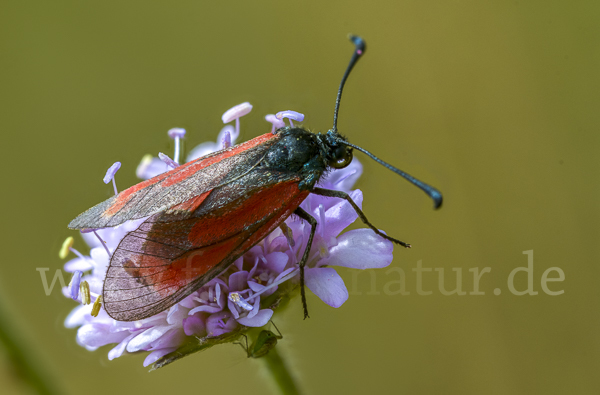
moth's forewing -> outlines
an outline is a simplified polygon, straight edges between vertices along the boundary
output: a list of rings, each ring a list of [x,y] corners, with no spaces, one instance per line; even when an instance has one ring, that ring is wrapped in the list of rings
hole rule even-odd
[[[72,229],[79,229],[90,228],[95,229],[115,226],[129,220],[144,218],[169,209],[181,204],[189,204],[188,212],[195,207],[192,203],[197,203],[198,196],[208,192],[220,184],[227,175],[234,171],[239,171],[250,163],[254,164],[274,142],[279,139],[279,135],[267,133],[241,144],[206,156],[180,166],[170,171],[133,186],[82,213],[67,226]]]
[[[246,175],[232,182],[213,189],[195,211],[186,213],[177,212],[156,214],[148,219],[136,230],[128,234],[120,243],[111,260],[104,286],[104,302],[107,313],[116,320],[125,321],[139,320],[156,314],[175,304],[222,272],[236,259],[266,236],[293,212],[309,193],[298,188],[298,175],[279,173],[264,169],[255,169]]]

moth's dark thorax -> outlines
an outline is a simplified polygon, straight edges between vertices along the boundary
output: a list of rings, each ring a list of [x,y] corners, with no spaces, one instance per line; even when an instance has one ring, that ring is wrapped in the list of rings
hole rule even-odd
[[[298,175],[312,186],[320,177],[327,167],[325,163],[315,134],[301,128],[286,128],[281,131],[282,137],[270,148],[262,162],[262,166],[276,171],[288,173],[294,173]]]

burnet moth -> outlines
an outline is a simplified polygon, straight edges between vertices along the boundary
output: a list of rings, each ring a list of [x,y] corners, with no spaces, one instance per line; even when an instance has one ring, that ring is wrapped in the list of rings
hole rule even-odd
[[[442,196],[439,191],[383,161],[364,149],[348,142],[337,130],[337,121],[342,91],[349,74],[366,49],[364,39],[351,35],[355,50],[339,87],[334,112],[333,127],[325,134],[315,134],[301,127],[286,127],[264,134],[244,143],[221,150],[187,163],[127,189],[86,211],[69,223],[68,228],[86,231],[116,226],[127,221],[148,217],[137,229],[127,234],[112,254],[104,283],[102,299],[107,314],[118,321],[134,321],[152,316],[174,305],[226,270],[235,260],[281,225],[293,213],[310,224],[311,232],[300,262],[300,287],[305,319],[308,315],[304,284],[304,269],[318,222],[298,205],[311,193],[343,199],[349,202],[363,222],[380,236],[404,247],[411,246],[379,231],[345,192],[318,188],[318,181],[327,170],[347,167],[353,159],[353,149],[360,151],[417,186],[433,199],[435,209],[442,205]]]

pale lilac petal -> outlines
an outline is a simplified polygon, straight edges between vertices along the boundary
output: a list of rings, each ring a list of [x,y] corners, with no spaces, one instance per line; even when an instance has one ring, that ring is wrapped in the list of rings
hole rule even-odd
[[[188,315],[192,315],[199,312],[214,313],[216,313],[222,310],[223,308],[219,306],[202,305],[197,307],[196,307],[189,311]]]
[[[192,293],[192,294],[188,296],[178,303],[181,305],[181,306],[186,308],[190,309],[194,308],[197,304],[194,299],[197,295],[196,293]]]
[[[82,259],[78,257],[73,259],[72,259],[65,263],[64,268],[65,272],[71,272],[71,273],[79,270],[80,271],[84,272],[92,269],[93,267],[92,263],[87,259]]]
[[[393,243],[376,234],[370,229],[356,229],[345,233],[337,238],[338,244],[330,249],[330,257],[320,262],[322,264],[348,267],[358,269],[380,268],[387,267],[391,262],[393,258]]]
[[[199,144],[188,153],[187,160],[188,162],[205,156],[211,153],[218,151],[220,148],[219,144],[214,142],[204,142],[206,143]]]
[[[248,313],[247,318],[252,318],[258,314],[260,309],[260,297],[258,297],[254,299],[254,304],[252,307],[251,311]]]
[[[341,232],[358,218],[358,215],[352,206],[345,200],[338,200],[338,202],[325,211],[325,221],[322,221],[321,226],[325,226],[326,232],[328,236],[337,237]],[[361,208],[363,198],[361,190],[356,190],[349,195],[357,205]]]
[[[349,193],[358,179],[362,175],[363,167],[361,163],[358,159],[354,158],[347,168],[333,170],[324,176],[319,183],[319,186],[328,189],[340,190]]]
[[[254,277],[255,274],[257,269],[258,269],[259,263],[265,260],[264,256],[260,258],[256,257],[254,266],[252,268],[249,272],[247,278],[251,278]]]
[[[178,304],[176,304],[170,308],[168,313],[167,316],[167,323],[171,325],[177,324],[181,324],[183,320],[188,314],[186,310]]]
[[[152,178],[171,169],[162,161],[160,159],[148,154],[143,157],[136,170],[136,175],[138,178],[146,180]]]
[[[115,347],[109,351],[108,356],[108,360],[112,360],[121,356],[125,350],[127,345],[130,340],[134,338],[137,334],[138,333],[133,333],[124,339]]]
[[[215,300],[216,300],[219,307],[223,307],[222,299],[221,296],[222,292],[221,291],[221,287],[219,283],[216,283],[214,289],[216,295],[215,296]]]
[[[159,350],[153,351],[146,357],[143,363],[143,366],[146,367],[151,364],[155,362],[159,359],[168,354],[176,350],[178,348],[176,347],[171,347],[169,348],[164,348]]]
[[[255,292],[258,292],[265,288],[265,286],[261,284],[259,284],[253,281],[248,281],[248,285],[251,290]]]
[[[157,350],[169,347],[174,347],[182,344],[186,336],[183,329],[181,325],[177,326],[173,325],[171,330],[164,335],[159,338],[151,344],[151,350]]]
[[[196,315],[189,316],[183,320],[183,327],[184,331],[187,336],[204,336],[206,333],[206,326],[205,321],[200,314],[194,314]]]
[[[86,317],[90,316],[92,308],[91,304],[87,305],[81,305],[73,309],[69,314],[65,320],[64,326],[68,328],[74,328],[83,325],[87,322]]]
[[[245,102],[235,106],[228,110],[222,115],[222,119],[223,123],[228,123],[247,114],[252,110],[252,106],[249,102]]]
[[[240,315],[238,311],[234,302],[230,300],[227,301],[228,308],[231,313],[233,316],[233,318],[237,319],[241,316]]]
[[[147,350],[151,343],[155,341],[166,333],[172,328],[168,325],[163,325],[150,328],[138,335],[133,339],[129,343],[126,348],[128,352],[134,352],[142,350]]]
[[[109,257],[105,249],[101,247],[97,247],[90,250],[90,255],[92,259],[96,265],[94,269],[94,274],[105,274],[107,271],[110,258]]]
[[[333,268],[310,268],[305,271],[305,283],[308,288],[324,302],[329,305],[336,308],[340,307],[348,298],[348,292],[342,279]]]
[[[207,318],[206,323],[207,331],[209,336],[218,336],[224,333],[230,332],[237,327],[238,323],[232,316],[231,312],[221,312],[219,313],[213,314]]]
[[[233,264],[238,270],[242,270],[243,268],[244,258],[242,255],[240,258],[236,259]]]
[[[241,291],[247,288],[246,285],[247,284],[248,272],[246,271],[240,271],[234,273],[230,275],[229,280],[229,292]]]
[[[120,343],[128,334],[124,332],[118,333],[110,333],[108,325],[87,324],[79,327],[77,334],[77,340],[82,344],[92,347],[98,347],[113,343]]]
[[[236,321],[241,324],[250,327],[259,327],[263,326],[267,324],[271,318],[273,314],[273,310],[267,309],[261,309],[255,316],[251,318],[248,317],[240,318]]]
[[[281,273],[285,268],[287,264],[289,259],[286,253],[280,252],[274,252],[266,255],[267,264],[266,265],[268,269],[275,273]]]

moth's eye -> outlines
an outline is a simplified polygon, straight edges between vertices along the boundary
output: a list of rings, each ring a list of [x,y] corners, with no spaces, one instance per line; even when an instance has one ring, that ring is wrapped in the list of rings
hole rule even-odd
[[[339,145],[335,150],[332,158],[329,163],[330,166],[337,169],[345,168],[352,162],[353,156],[352,148],[347,146]]]

